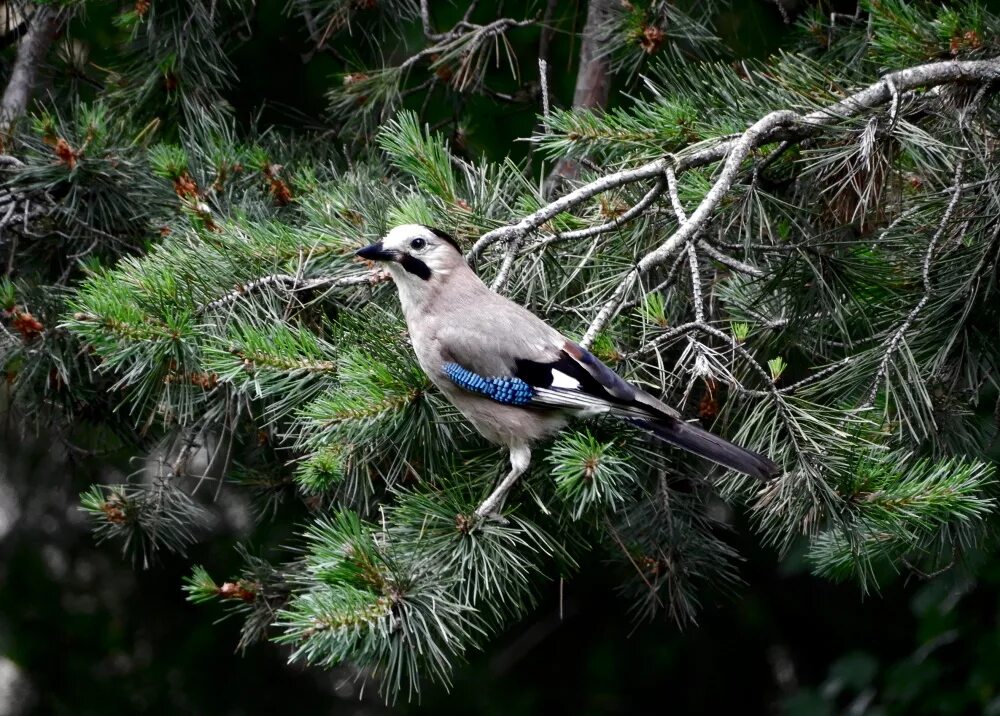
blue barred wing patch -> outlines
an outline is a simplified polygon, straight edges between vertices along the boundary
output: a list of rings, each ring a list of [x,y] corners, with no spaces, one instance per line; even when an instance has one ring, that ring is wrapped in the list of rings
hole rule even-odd
[[[522,379],[515,377],[483,377],[453,362],[447,362],[442,367],[444,374],[456,385],[464,390],[481,395],[494,401],[505,405],[522,406],[530,404],[535,395],[535,389]]]

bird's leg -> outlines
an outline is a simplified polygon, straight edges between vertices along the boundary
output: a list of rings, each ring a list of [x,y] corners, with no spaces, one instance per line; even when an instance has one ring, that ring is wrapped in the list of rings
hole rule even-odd
[[[520,476],[526,471],[530,463],[531,451],[527,444],[521,443],[515,443],[510,446],[510,454],[511,470],[500,482],[490,495],[479,505],[474,514],[477,521],[486,518],[498,518],[506,498],[507,494],[517,481]]]

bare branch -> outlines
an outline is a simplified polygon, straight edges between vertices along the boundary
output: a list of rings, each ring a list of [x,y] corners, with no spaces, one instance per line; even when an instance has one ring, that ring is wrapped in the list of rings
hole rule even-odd
[[[701,324],[696,320],[686,323],[671,327],[666,331],[634,351],[625,355],[625,359],[634,358],[640,358],[647,354],[652,352],[658,347],[694,330],[699,329]]]
[[[698,248],[702,250],[717,262],[722,264],[735,271],[757,278],[761,278],[765,276],[765,272],[754,266],[723,253],[703,239],[698,239],[697,244]]]
[[[644,290],[641,295],[634,298],[624,303],[620,310],[625,311],[630,310],[643,303],[644,296],[662,290],[673,283],[683,261],[684,256],[679,254],[668,271],[666,277],[652,288]]]
[[[634,169],[627,170],[608,175],[575,190],[527,216],[516,224],[498,228],[483,235],[474,245],[467,255],[469,261],[474,261],[486,247],[498,241],[507,241],[526,235],[557,215],[603,192],[632,183],[656,177],[662,173],[668,165],[668,159],[659,159]]]
[[[309,290],[321,287],[347,287],[361,285],[375,285],[389,279],[389,273],[382,271],[341,277],[328,277],[308,279],[304,279],[288,274],[273,274],[259,278],[237,287],[232,291],[208,303],[199,306],[195,311],[199,315],[225,306],[236,302],[241,298],[257,290],[273,285],[281,285],[287,287],[291,291]]]
[[[778,127],[795,123],[800,117],[792,111],[781,110],[767,115],[749,128],[733,145],[721,172],[715,183],[694,212],[661,246],[644,256],[619,285],[610,298],[602,307],[582,339],[581,344],[588,347],[617,310],[626,295],[640,275],[661,264],[672,254],[697,234],[733,183],[745,158],[761,138]]]
[[[540,57],[538,62],[543,115],[546,128],[546,133],[551,132],[548,126],[550,118],[550,100],[548,80],[548,62],[544,59]]]
[[[665,172],[671,205],[680,225],[687,221],[687,216],[679,197],[679,193],[676,175],[673,168],[668,166]]]
[[[698,256],[694,244],[689,241],[686,247],[691,278],[692,298],[694,304],[695,320],[700,323],[705,320],[701,281],[701,276],[698,264]]]
[[[794,126],[777,125],[756,137],[753,148],[776,142],[794,142],[813,135],[825,127],[831,126],[891,100],[893,94],[890,84],[899,92],[956,82],[982,82],[1000,79],[1000,57],[988,60],[937,62],[914,67],[892,73],[866,88],[838,102],[805,115],[799,118]],[[660,158],[636,168],[616,172],[582,186],[525,217],[516,224],[500,227],[484,234],[466,255],[473,262],[489,245],[528,234],[562,211],[566,211],[598,194],[621,186],[655,177],[671,165],[668,159]],[[727,158],[745,135],[693,145],[676,157],[675,171],[680,172],[708,165]]]
[[[420,12],[424,35],[428,39],[435,42],[445,38],[446,36],[433,31],[430,16],[428,0],[420,0]]]
[[[962,188],[961,181],[964,165],[960,160],[956,166],[954,186],[952,197],[935,233],[930,240],[923,262],[922,277],[924,292],[921,298],[894,332],[890,340],[877,370],[863,406],[870,406],[874,403],[879,387],[887,377],[889,366],[895,353],[904,339],[907,331],[930,298],[933,289],[930,278],[930,268],[937,245],[951,220],[958,203]]]
[[[534,19],[518,20],[507,18],[501,18],[485,25],[477,25],[462,21],[449,32],[434,35],[435,43],[414,54],[401,63],[396,69],[400,71],[408,70],[419,61],[424,58],[451,53],[461,50],[463,45],[467,49],[462,54],[467,60],[471,55],[468,48],[473,48],[479,43],[500,36],[508,30],[514,28],[526,27],[536,23]]]
[[[765,275],[763,271],[749,264],[738,260],[723,253],[703,239],[699,239],[696,246],[718,262],[736,271],[758,278]],[[672,167],[668,167],[666,173],[668,190],[674,212],[680,224],[688,219],[679,198],[676,176]]]
[[[519,251],[522,239],[518,238],[509,244],[505,258],[491,286],[494,291],[502,291],[514,262]]]
[[[532,245],[529,250],[542,248],[552,243],[589,238],[616,230],[622,226],[645,212],[654,201],[663,193],[665,186],[661,178],[635,205],[606,223],[586,228],[553,234]]]

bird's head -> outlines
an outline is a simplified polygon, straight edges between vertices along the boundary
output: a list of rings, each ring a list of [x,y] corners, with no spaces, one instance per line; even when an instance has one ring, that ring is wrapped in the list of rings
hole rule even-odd
[[[446,279],[456,268],[468,266],[455,239],[441,230],[418,224],[405,224],[393,228],[382,240],[357,251],[356,255],[361,258],[385,264],[402,292],[406,286],[408,293],[422,292]]]

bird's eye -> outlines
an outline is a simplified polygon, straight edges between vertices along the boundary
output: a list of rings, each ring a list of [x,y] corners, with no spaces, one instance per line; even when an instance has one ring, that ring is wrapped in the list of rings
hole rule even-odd
[[[414,238],[410,243],[411,248],[415,250],[420,250],[426,246],[426,240],[422,238]]]

